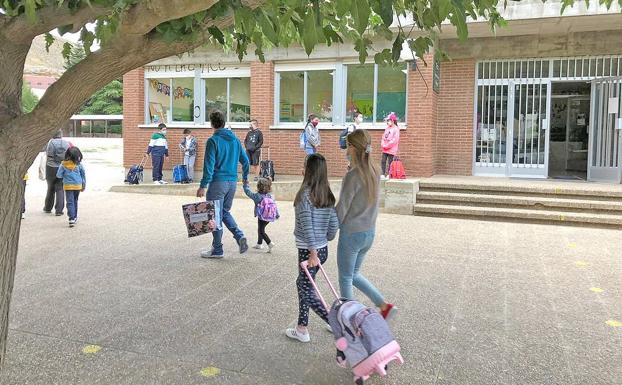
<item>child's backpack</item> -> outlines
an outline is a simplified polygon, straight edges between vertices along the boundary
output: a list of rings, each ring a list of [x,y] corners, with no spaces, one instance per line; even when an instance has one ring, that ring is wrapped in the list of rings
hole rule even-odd
[[[279,216],[277,206],[275,201],[270,195],[266,195],[260,202],[256,207],[256,216],[260,219],[267,222],[273,222],[277,220]]]
[[[389,175],[391,179],[405,179],[406,175],[405,168],[401,160],[397,157],[396,156],[392,162],[391,162],[389,170]]]
[[[328,314],[328,319],[335,338],[335,344],[340,353],[338,357],[338,363],[343,366],[348,366],[352,368],[356,380],[364,379],[376,372],[386,375],[386,365],[395,359],[402,364],[403,360],[400,354],[400,347],[393,335],[386,321],[376,309],[368,307],[355,300],[346,300],[342,298],[334,302]]]
[[[301,149],[305,149],[306,147],[306,141],[307,143],[306,136],[306,132],[304,129],[303,131],[300,135],[299,140],[299,146]]]
[[[354,125],[350,125],[350,126],[343,129],[340,134],[339,139],[339,144],[341,149],[347,149],[347,136],[349,133],[354,131],[355,130],[350,131],[350,128],[354,128],[355,129]]]

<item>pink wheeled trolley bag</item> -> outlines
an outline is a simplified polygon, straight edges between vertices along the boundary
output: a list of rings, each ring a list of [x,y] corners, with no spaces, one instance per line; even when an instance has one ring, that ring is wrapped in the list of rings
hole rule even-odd
[[[308,264],[305,260],[301,265],[315,289],[321,302],[328,311],[328,319],[334,336],[337,349],[337,363],[344,368],[349,366],[353,372],[355,384],[360,385],[376,372],[384,377],[387,373],[388,364],[396,360],[402,365],[404,361],[400,353],[400,346],[394,338],[387,323],[377,310],[366,306],[357,301],[339,298],[333,286],[321,265],[319,267],[336,299],[330,309],[328,307],[318,288],[316,283],[312,278],[308,270]]]

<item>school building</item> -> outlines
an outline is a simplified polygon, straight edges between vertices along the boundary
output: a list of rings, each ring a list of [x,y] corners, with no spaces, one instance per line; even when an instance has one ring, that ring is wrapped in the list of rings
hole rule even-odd
[[[426,66],[405,47],[398,67],[384,67],[373,64],[373,52],[367,63],[361,65],[351,43],[320,46],[308,58],[302,48],[277,48],[267,52],[264,64],[251,55],[241,61],[217,48],[197,50],[193,53],[160,60],[124,75],[124,164],[126,168],[138,162],[146,149],[150,136],[160,122],[167,122],[171,158],[164,165],[168,170],[182,159],[177,148],[184,128],[192,128],[201,146],[196,169],[200,171],[205,140],[212,134],[208,119],[209,112],[216,108],[225,112],[232,129],[243,141],[251,118],[257,118],[277,174],[300,175],[304,154],[297,144],[308,113],[320,116],[321,145],[319,151],[327,157],[331,176],[343,175],[346,167],[345,153],[338,146],[339,132],[351,121],[353,111],[360,110],[365,116],[364,127],[372,131],[374,156],[380,161],[380,140],[385,126],[383,119],[390,111],[398,114],[401,133],[399,156],[405,165],[408,176],[463,175],[580,179],[622,183],[622,14],[619,5],[602,6],[577,2],[560,16],[560,1],[534,1],[509,2],[504,12],[509,25],[493,33],[485,21],[469,22],[469,40],[458,42],[454,28],[447,24],[440,35],[440,46],[452,59],[448,61],[435,61],[432,54],[425,57]],[[390,48],[391,42],[379,41],[375,48]]]

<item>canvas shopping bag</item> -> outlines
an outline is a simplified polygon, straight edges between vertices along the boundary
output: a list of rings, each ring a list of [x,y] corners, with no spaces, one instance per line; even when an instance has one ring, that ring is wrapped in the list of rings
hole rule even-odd
[[[217,229],[220,230],[222,226],[221,209],[222,201],[218,200],[209,200],[182,205],[182,210],[189,237],[193,237],[209,233]]]

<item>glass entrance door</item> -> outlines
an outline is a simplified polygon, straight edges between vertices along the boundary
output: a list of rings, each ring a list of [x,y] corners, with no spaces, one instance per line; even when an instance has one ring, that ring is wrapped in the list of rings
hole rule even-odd
[[[536,79],[510,83],[510,99],[508,115],[510,117],[507,144],[508,142],[508,176],[515,176],[539,178],[546,178],[548,174],[549,146],[549,131],[551,95],[551,85],[549,80],[539,80]]]
[[[622,78],[607,78],[592,81],[592,86],[590,124],[588,180],[622,183],[622,140],[621,136],[622,128]]]

